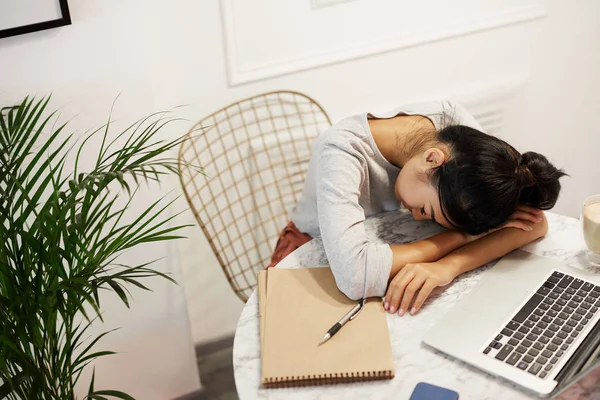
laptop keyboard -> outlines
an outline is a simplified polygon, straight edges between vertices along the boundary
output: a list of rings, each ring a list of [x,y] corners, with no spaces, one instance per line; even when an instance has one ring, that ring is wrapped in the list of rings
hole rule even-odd
[[[569,349],[581,332],[598,312],[600,305],[600,287],[591,283],[554,270],[551,275],[530,298],[524,306],[515,314],[510,322],[500,331],[492,342],[484,349],[483,353],[541,378],[545,378]]]

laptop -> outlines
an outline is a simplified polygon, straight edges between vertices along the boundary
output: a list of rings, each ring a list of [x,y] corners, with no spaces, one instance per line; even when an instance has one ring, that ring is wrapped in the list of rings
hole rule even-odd
[[[425,344],[485,371],[508,380],[541,397],[554,396],[565,390],[584,376],[600,368],[600,275],[569,267],[559,262],[518,250],[504,257],[494,266],[486,272],[478,286],[461,300],[431,329],[426,333],[423,340]]]

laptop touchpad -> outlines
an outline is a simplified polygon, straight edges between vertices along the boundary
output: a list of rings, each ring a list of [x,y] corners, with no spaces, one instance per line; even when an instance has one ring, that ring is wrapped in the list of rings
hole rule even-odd
[[[485,272],[481,282],[474,290],[472,294],[461,304],[461,308],[474,312],[481,315],[499,314],[499,318],[505,318],[507,313],[519,311],[515,308],[521,304],[533,294],[541,283],[543,278],[548,272],[547,268],[539,268],[534,264],[505,260],[509,262],[502,262]]]

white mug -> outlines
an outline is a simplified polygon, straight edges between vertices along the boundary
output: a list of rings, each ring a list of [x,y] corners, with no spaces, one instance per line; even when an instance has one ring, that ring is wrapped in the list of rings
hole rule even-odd
[[[584,239],[588,250],[587,258],[590,264],[596,266],[600,266],[600,195],[594,195],[585,200],[582,208],[581,215],[582,226]]]

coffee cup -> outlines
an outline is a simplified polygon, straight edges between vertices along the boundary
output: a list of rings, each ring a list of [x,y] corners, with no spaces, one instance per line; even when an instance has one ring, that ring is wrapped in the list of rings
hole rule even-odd
[[[588,251],[587,258],[590,264],[596,266],[600,266],[600,195],[596,195],[588,198],[584,201],[581,218],[584,238]]]

